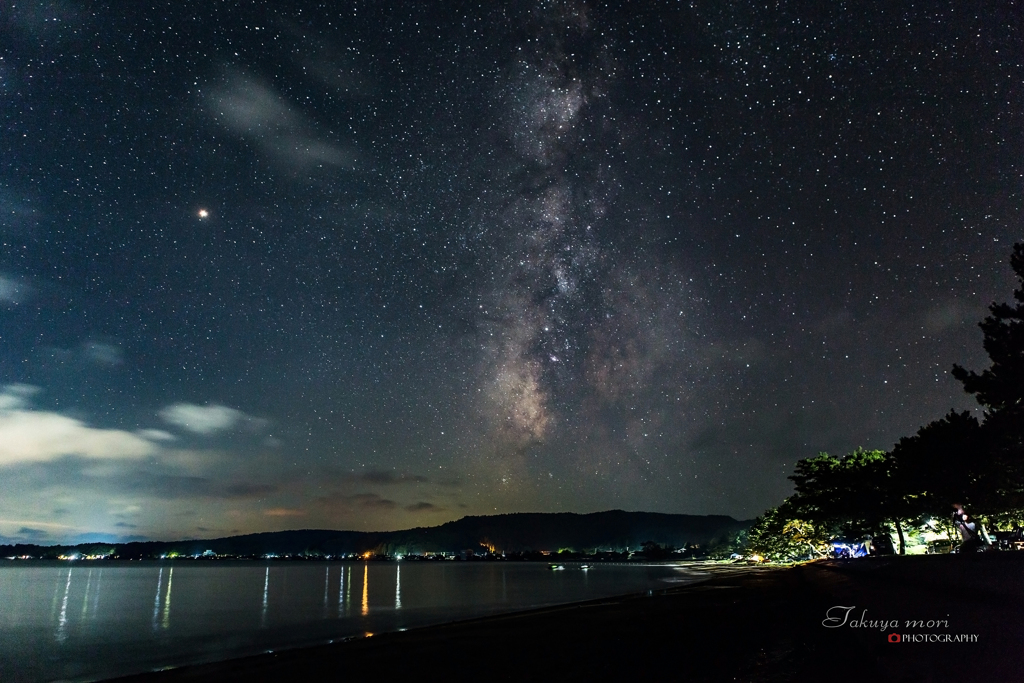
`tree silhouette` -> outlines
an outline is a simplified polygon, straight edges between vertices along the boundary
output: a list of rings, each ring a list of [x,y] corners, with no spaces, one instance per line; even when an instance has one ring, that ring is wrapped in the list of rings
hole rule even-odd
[[[984,334],[984,347],[992,363],[990,367],[979,374],[955,364],[951,372],[985,409],[984,431],[993,470],[999,472],[1000,478],[992,482],[997,489],[991,503],[1004,507],[1024,507],[1024,243],[1017,243],[1011,256],[1011,265],[1022,284],[1012,293],[1017,304],[993,303],[989,309],[991,314],[979,324]]]
[[[979,324],[984,334],[983,345],[992,362],[992,366],[979,374],[954,364],[952,375],[962,383],[966,392],[976,395],[978,402],[985,407],[987,415],[1009,410],[1016,411],[1024,407],[1024,243],[1015,244],[1011,260],[1013,270],[1021,280],[1021,287],[1012,294],[1017,301],[1016,305],[994,303],[989,306],[991,314]]]
[[[923,427],[914,436],[901,438],[892,451],[892,487],[903,496],[907,516],[946,518],[950,515],[952,502],[961,502],[976,510],[990,508],[998,503],[990,493],[993,486],[991,464],[989,460],[982,430],[976,418],[966,411],[959,413],[952,411],[946,416]]]

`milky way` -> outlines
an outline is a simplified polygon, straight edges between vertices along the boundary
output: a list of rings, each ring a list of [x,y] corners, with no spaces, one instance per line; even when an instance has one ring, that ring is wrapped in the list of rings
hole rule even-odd
[[[660,274],[657,257],[636,244],[613,244],[603,236],[613,229],[607,216],[618,189],[615,154],[608,153],[620,145],[619,132],[606,96],[616,71],[609,44],[591,29],[584,5],[567,4],[539,13],[526,39],[516,47],[494,95],[508,143],[487,152],[499,154],[508,174],[500,190],[482,199],[484,215],[478,222],[491,260],[480,292],[476,325],[481,339],[481,365],[497,451],[520,453],[561,436],[572,444],[559,456],[579,458],[579,469],[609,472],[607,458],[630,461],[639,450],[625,442],[608,454],[595,444],[619,430],[616,441],[665,428],[643,398],[659,368],[686,364],[683,343],[694,327],[694,312],[679,273]]]

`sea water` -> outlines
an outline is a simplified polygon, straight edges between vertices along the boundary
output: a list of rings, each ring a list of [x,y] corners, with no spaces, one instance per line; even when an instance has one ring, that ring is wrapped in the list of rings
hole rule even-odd
[[[159,562],[74,562],[0,561],[0,681],[92,680],[235,657],[487,615],[667,588],[674,584],[698,580],[699,573],[678,565],[598,564],[588,570],[571,562],[555,572],[543,563],[426,561],[360,562],[255,562],[170,560]]]

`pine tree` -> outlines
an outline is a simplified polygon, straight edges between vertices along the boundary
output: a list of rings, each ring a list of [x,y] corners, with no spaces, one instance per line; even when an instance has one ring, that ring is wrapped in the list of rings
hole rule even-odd
[[[983,428],[985,442],[996,477],[992,480],[1001,506],[1024,507],[1024,243],[1015,244],[1011,260],[1012,268],[1022,282],[1012,295],[1017,304],[993,303],[990,307],[990,315],[980,323],[984,336],[984,347],[992,363],[990,367],[979,374],[954,364],[952,373],[986,410]]]
[[[1013,292],[1017,305],[993,303],[990,307],[991,315],[979,324],[984,334],[984,347],[993,365],[979,374],[954,364],[952,375],[963,384],[968,393],[975,394],[978,401],[985,409],[987,415],[1005,411],[1018,411],[1024,408],[1024,242],[1014,246],[1011,262],[1014,271],[1021,280],[1021,286]]]
[[[893,484],[913,513],[920,517],[947,518],[954,502],[964,503],[973,511],[986,511],[999,504],[989,496],[993,483],[987,476],[989,463],[985,451],[985,438],[977,419],[967,411],[960,413],[951,410],[946,416],[919,429],[914,436],[901,438],[892,450],[893,468]]]
[[[850,537],[876,536],[887,531],[890,524],[897,531],[901,555],[905,552],[905,525],[918,521],[917,510],[907,499],[894,477],[894,462],[890,455],[880,450],[866,450],[860,448],[840,458],[823,453],[813,458],[798,461],[793,475],[789,477],[795,484],[795,494],[788,499],[784,510],[795,519],[804,520],[825,528],[831,527]]]

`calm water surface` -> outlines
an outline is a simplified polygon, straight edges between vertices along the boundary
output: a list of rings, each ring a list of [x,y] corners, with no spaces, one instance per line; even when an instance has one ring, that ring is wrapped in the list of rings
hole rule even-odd
[[[180,562],[114,562],[92,563],[0,562],[0,681],[92,680],[174,666],[218,660],[261,652],[541,606],[661,589],[676,583],[698,580],[699,574],[683,567],[667,565],[598,565],[587,572],[568,562],[565,571],[551,571],[546,564],[493,562],[319,562],[285,563],[235,562],[188,563]]]

